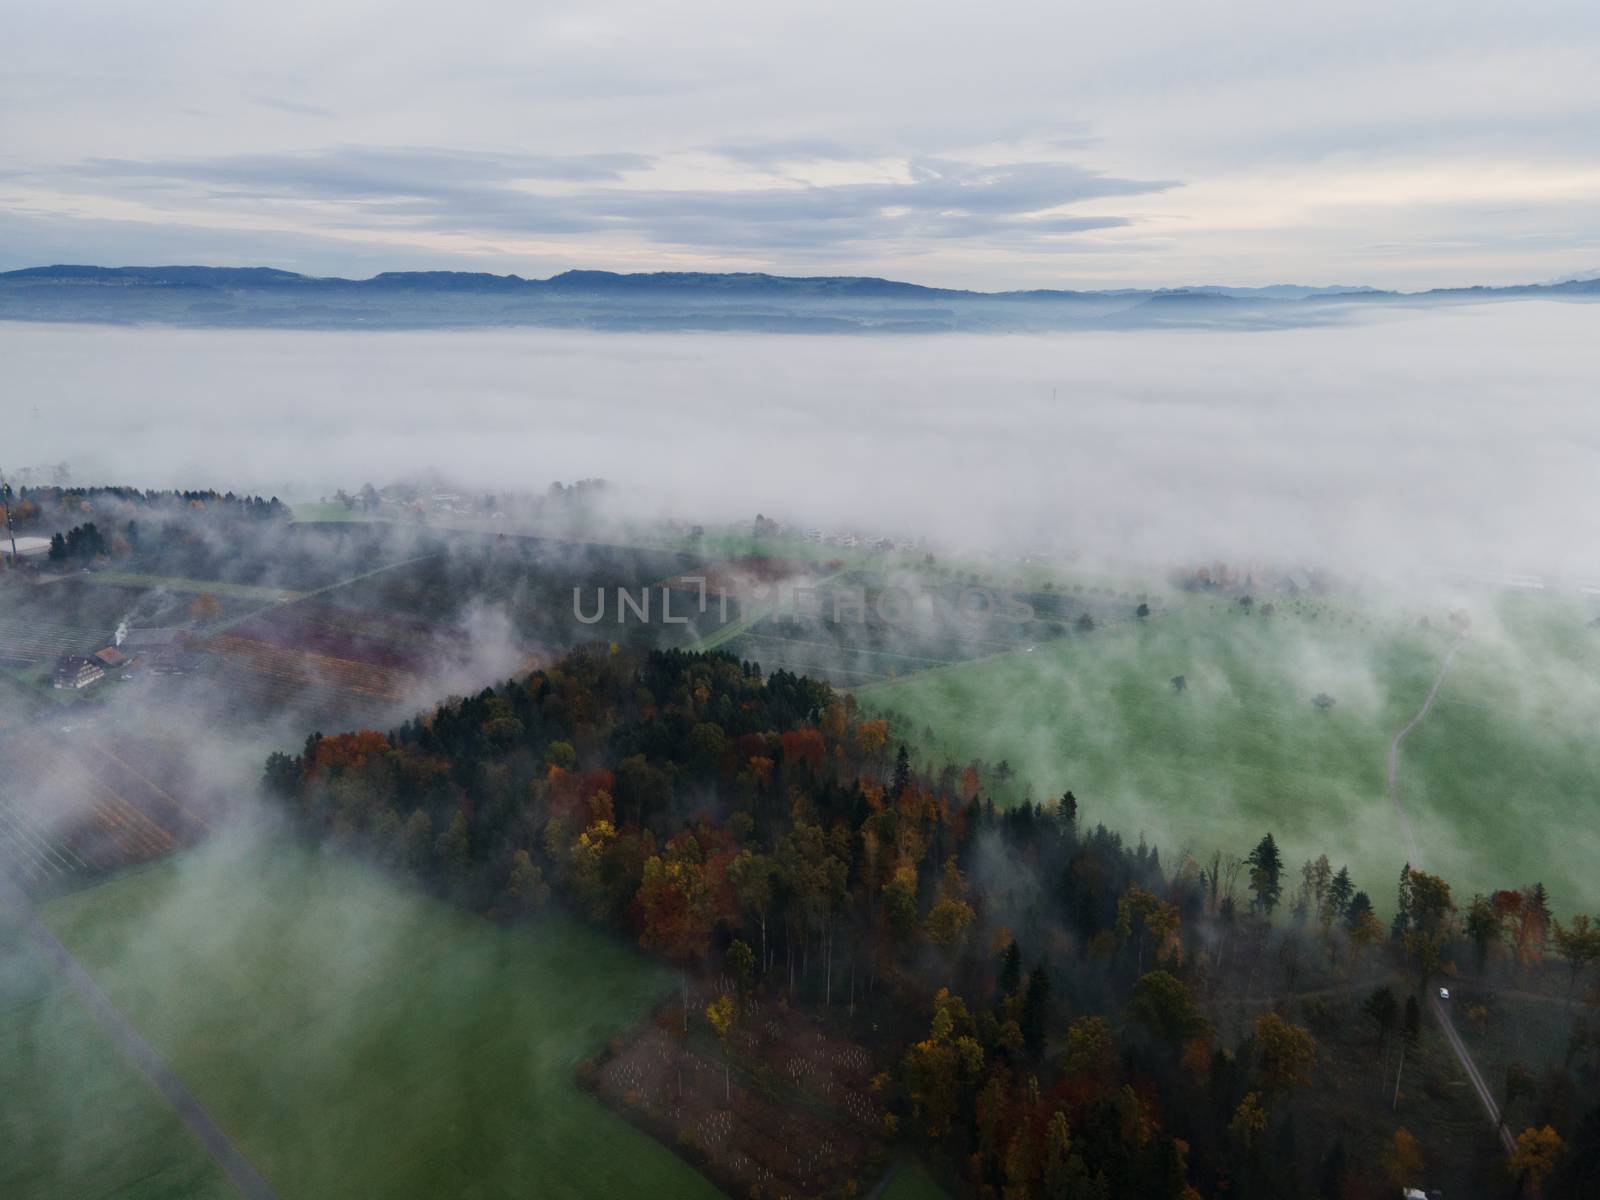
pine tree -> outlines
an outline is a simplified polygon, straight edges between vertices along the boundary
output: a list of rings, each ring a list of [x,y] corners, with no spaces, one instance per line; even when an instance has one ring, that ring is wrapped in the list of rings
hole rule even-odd
[[[1391,936],[1397,940],[1408,931],[1410,925],[1412,901],[1411,869],[1409,861],[1402,867],[1397,890],[1397,909],[1391,928]]]
[[[1345,913],[1346,924],[1348,928],[1355,928],[1364,917],[1373,913],[1373,906],[1366,892],[1358,890],[1351,899]]]
[[[1329,885],[1327,897],[1328,906],[1336,917],[1343,918],[1348,916],[1350,905],[1356,892],[1347,867],[1341,866]]]
[[[1002,964],[997,983],[998,996],[1002,999],[1012,996],[1016,993],[1021,983],[1021,963],[1020,948],[1014,939],[1009,942],[1002,956]]]
[[[1030,972],[1019,1020],[1025,1044],[1030,1055],[1037,1057],[1044,1049],[1051,986],[1047,974],[1042,964]]]
[[[1072,791],[1068,789],[1059,800],[1057,807],[1058,815],[1062,830],[1069,840],[1075,840],[1077,836],[1078,803]]]
[[[890,794],[892,798],[898,798],[910,784],[911,772],[908,753],[905,745],[901,744],[897,754]]]
[[[1253,906],[1264,915],[1270,917],[1281,897],[1281,882],[1282,860],[1273,835],[1269,832],[1251,852],[1246,861],[1250,867],[1250,886],[1255,895]]]

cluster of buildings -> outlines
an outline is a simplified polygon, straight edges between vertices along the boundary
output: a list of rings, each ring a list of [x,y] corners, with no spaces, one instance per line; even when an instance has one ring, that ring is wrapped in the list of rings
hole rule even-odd
[[[811,544],[836,546],[843,548],[864,548],[885,553],[896,551],[909,552],[926,548],[926,538],[913,539],[908,537],[866,537],[850,531],[829,531],[814,527],[805,534],[805,540]]]
[[[59,689],[80,690],[89,687],[109,675],[125,671],[137,661],[141,669],[155,675],[173,675],[188,674],[199,668],[203,660],[203,653],[188,648],[180,629],[135,629],[125,633],[119,629],[119,641],[87,655],[67,654],[59,656],[56,662],[54,686]]]

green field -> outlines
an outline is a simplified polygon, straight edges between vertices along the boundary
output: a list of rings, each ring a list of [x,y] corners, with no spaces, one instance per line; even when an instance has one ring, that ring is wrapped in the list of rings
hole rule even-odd
[[[119,1053],[69,986],[59,981],[42,955],[24,940],[6,912],[0,909],[0,1194],[11,1200],[43,1200],[69,1196],[79,1200],[224,1200],[234,1192],[158,1093]]]
[[[282,1197],[711,1196],[716,1192],[686,1164],[603,1109],[572,1084],[574,1065],[608,1037],[640,1018],[671,981],[641,954],[561,917],[503,929],[406,890],[352,863],[270,842],[233,838],[48,904],[43,916]],[[67,1008],[14,1052],[30,1070],[29,1108],[5,1127],[20,1147],[0,1168],[19,1181],[62,1179],[37,1195],[209,1195],[209,1165],[180,1127],[176,1139],[153,1091],[92,1037],[70,1036],[84,1021]],[[174,1177],[195,1180],[190,1190],[137,1190],[162,1164]],[[79,1073],[87,1056],[98,1073]],[[116,1103],[90,1103],[102,1091]]]
[[[947,1195],[925,1168],[917,1163],[907,1163],[898,1170],[882,1195],[882,1200],[945,1200]]]
[[[1465,644],[1430,716],[1407,739],[1401,761],[1400,787],[1430,867],[1477,890],[1545,882],[1559,914],[1600,908],[1600,887],[1593,865],[1600,860],[1600,673],[1600,629],[1591,628],[1592,609],[1554,599],[1530,597],[1502,602]]]
[[[1087,818],[1135,838],[1143,831],[1169,856],[1185,848],[1203,859],[1214,849],[1242,855],[1269,829],[1282,842],[1290,870],[1319,853],[1346,864],[1382,910],[1392,904],[1394,882],[1407,856],[1397,818],[1383,788],[1389,738],[1419,709],[1454,637],[1439,613],[1423,628],[1415,614],[1310,601],[1280,601],[1269,618],[1221,600],[1193,599],[1137,623],[1035,644],[1033,648],[861,690],[866,707],[900,716],[903,735],[937,759],[1009,761],[1017,780],[999,798],[1014,801],[1028,785],[1039,800],[1073,788]],[[1428,869],[1444,872],[1460,893],[1545,880],[1560,912],[1600,902],[1591,867],[1600,845],[1592,820],[1600,771],[1600,637],[1581,608],[1544,599],[1485,605],[1433,712],[1403,745],[1400,784]],[[1327,713],[1312,706],[1318,692],[1337,700]],[[1180,695],[1170,682],[1177,674],[1188,682]]]
[[[90,585],[144,589],[184,593],[207,593],[222,597],[271,603],[295,599],[299,593],[278,588],[249,585],[216,580],[154,575],[103,569],[77,576],[66,577]]]

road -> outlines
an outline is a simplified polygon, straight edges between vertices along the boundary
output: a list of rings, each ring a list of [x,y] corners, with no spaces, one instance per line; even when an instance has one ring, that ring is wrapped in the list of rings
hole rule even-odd
[[[118,1048],[152,1083],[238,1191],[248,1200],[276,1200],[273,1190],[155,1050],[113,1004],[64,945],[45,927],[28,898],[10,883],[0,877],[0,902],[14,911],[24,931],[68,983],[72,985]]]
[[[1397,776],[1399,750],[1404,740],[1426,717],[1433,707],[1457,654],[1466,641],[1464,637],[1454,644],[1447,654],[1422,706],[1406,725],[1395,734],[1389,745],[1386,768],[1386,789],[1399,819],[1411,867],[1420,869],[1422,865],[1420,849],[1399,792]],[[1508,1154],[1514,1154],[1516,1146],[1514,1138],[1505,1126],[1493,1092],[1484,1079],[1465,1044],[1455,1029],[1448,1011],[1436,991],[1429,993],[1429,1006]]]

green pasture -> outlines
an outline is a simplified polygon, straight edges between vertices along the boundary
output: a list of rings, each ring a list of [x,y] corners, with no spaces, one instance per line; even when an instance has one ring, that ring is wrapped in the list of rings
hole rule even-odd
[[[71,577],[87,584],[187,593],[208,593],[221,597],[270,603],[297,598],[300,593],[279,588],[233,583],[219,580],[197,579],[173,576],[163,576],[112,570],[99,570]]]
[[[1416,611],[1279,598],[1270,617],[1221,599],[1195,598],[1158,610],[1147,620],[1046,641],[1025,649],[860,690],[864,706],[900,716],[902,733],[930,759],[1008,761],[1015,774],[998,799],[1048,799],[1071,787],[1087,818],[1134,838],[1144,831],[1168,856],[1185,849],[1204,859],[1215,849],[1242,855],[1269,829],[1283,846],[1289,869],[1322,852],[1350,869],[1381,909],[1388,907],[1407,851],[1383,782],[1388,741],[1420,707],[1456,633],[1440,611],[1423,626]],[[1581,607],[1542,598],[1484,604],[1434,710],[1403,745],[1399,781],[1426,868],[1444,873],[1465,901],[1473,891],[1545,880],[1560,911],[1600,903],[1591,868],[1600,850],[1592,818],[1600,769],[1600,636]],[[1320,692],[1336,702],[1324,712],[1312,703]]]
[[[57,978],[46,958],[27,941],[5,910],[0,909],[0,1194],[13,1200],[54,1200],[60,1196],[88,1200],[224,1200],[233,1194],[225,1179],[151,1084],[123,1059],[71,988]]]
[[[671,981],[642,955],[573,921],[552,917],[515,927],[499,927],[405,889],[350,862],[277,842],[233,838],[48,904],[44,917],[284,1199],[311,1197],[709,1196],[715,1192],[682,1161],[599,1106],[572,1083],[575,1064],[605,1040],[642,1017]],[[59,1036],[34,1047],[33,1171],[54,1169],[56,1145],[131,1172],[137,1163],[191,1162],[188,1146],[143,1146],[147,1137],[116,1108],[91,1105]],[[77,1118],[63,1124],[59,1115],[70,1102]],[[40,1194],[101,1194],[67,1188]]]

